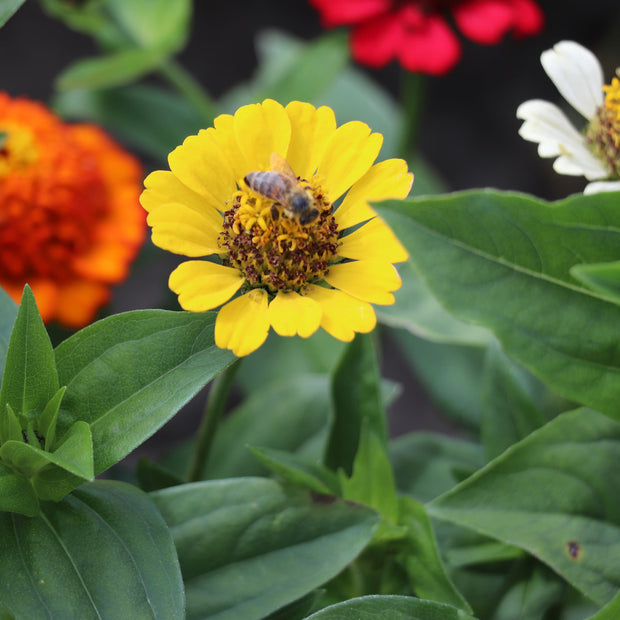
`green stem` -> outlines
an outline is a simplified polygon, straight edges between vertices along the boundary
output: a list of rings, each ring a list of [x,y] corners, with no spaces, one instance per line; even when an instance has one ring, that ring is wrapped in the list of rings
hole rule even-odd
[[[188,482],[200,481],[208,461],[210,451],[216,431],[225,408],[234,379],[241,362],[240,357],[215,378],[212,384],[198,432],[194,449],[186,478]]]
[[[402,108],[404,112],[404,124],[399,151],[402,158],[406,158],[414,152],[418,135],[419,124],[424,101],[425,87],[426,80],[424,75],[403,71],[401,89],[401,98]]]
[[[207,93],[188,71],[172,59],[169,59],[160,66],[159,71],[164,78],[201,114],[208,123],[211,123],[217,112],[216,106]]]

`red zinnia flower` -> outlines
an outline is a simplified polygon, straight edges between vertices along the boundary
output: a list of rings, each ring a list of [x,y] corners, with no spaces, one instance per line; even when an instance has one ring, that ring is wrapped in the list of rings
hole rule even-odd
[[[91,321],[100,307],[108,301],[111,285],[126,279],[130,264],[144,240],[146,229],[145,217],[138,201],[141,189],[142,169],[140,163],[97,127],[89,124],[65,124],[41,104],[24,98],[12,98],[0,91],[0,285],[18,302],[25,282],[33,289],[41,315],[45,321],[56,320],[67,327],[78,328]]]
[[[518,37],[532,35],[539,32],[543,26],[544,18],[541,10],[534,0],[308,0],[320,12],[323,26],[328,28],[343,25],[352,25],[351,44],[353,57],[361,64],[373,67],[381,67],[396,58],[404,68],[410,71],[438,75],[444,74],[454,66],[461,56],[461,47],[458,39],[446,21],[445,14],[450,13],[459,30],[472,41],[488,45],[497,44],[510,30]]]

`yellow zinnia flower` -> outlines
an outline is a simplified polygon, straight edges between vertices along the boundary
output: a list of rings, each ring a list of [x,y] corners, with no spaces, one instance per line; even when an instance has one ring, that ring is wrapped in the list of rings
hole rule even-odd
[[[230,349],[238,356],[248,355],[262,345],[271,327],[281,336],[310,336],[320,327],[343,342],[352,340],[356,332],[367,333],[375,327],[376,317],[371,304],[392,304],[401,281],[393,264],[407,259],[407,253],[386,224],[378,218],[367,202],[407,196],[413,179],[404,160],[392,159],[374,164],[382,144],[382,136],[361,122],[350,122],[338,127],[332,109],[295,101],[285,107],[272,100],[242,107],[233,115],[218,115],[212,127],[189,137],[169,155],[170,171],[155,171],[146,178],[141,203],[147,212],[154,243],[165,250],[190,257],[214,256],[214,260],[192,260],[181,263],[170,275],[169,284],[184,309],[199,312],[221,307],[214,327],[217,347]]]

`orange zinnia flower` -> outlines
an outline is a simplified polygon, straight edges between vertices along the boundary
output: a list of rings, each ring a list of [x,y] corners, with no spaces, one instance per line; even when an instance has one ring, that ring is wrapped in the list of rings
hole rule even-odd
[[[15,300],[19,301],[25,282],[33,289],[41,315],[45,321],[55,320],[69,328],[78,328],[91,321],[100,307],[109,300],[111,285],[122,281],[145,236],[145,219],[138,200],[141,189],[142,168],[139,162],[96,126],[85,124],[65,124],[41,104],[24,98],[12,98],[0,91],[0,284]]]

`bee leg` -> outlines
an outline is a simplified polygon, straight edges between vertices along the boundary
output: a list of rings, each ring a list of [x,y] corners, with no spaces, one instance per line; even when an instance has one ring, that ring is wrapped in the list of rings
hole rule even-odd
[[[319,213],[318,209],[314,208],[308,213],[304,215],[299,218],[300,223],[305,225],[315,220]]]
[[[271,205],[271,211],[272,219],[275,220],[279,219],[279,214],[280,216],[279,210],[276,206],[275,202],[274,204]]]

